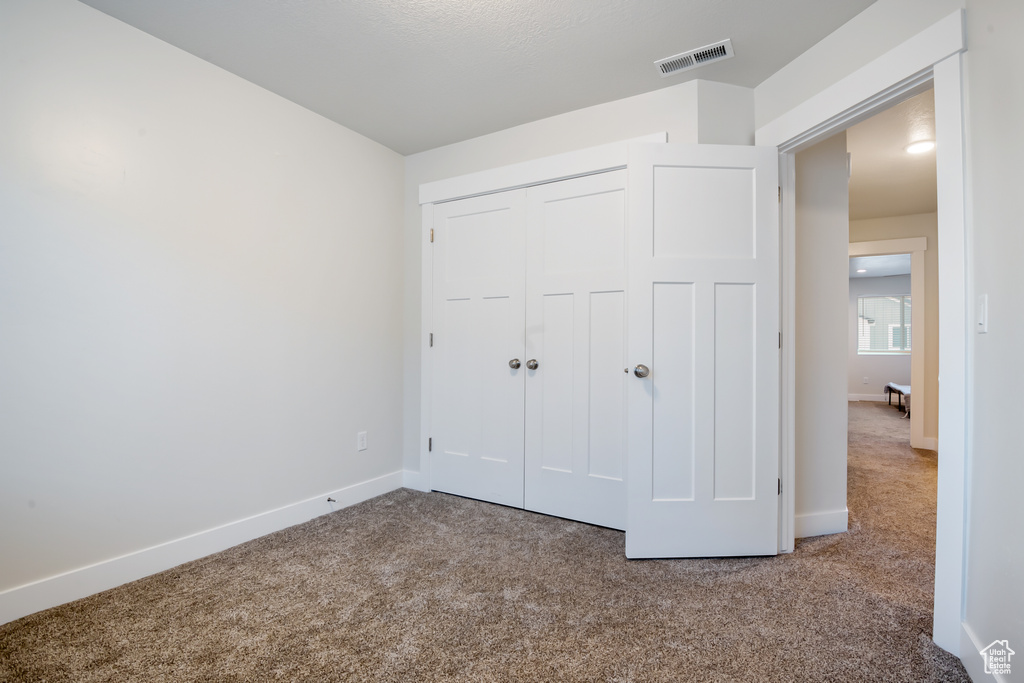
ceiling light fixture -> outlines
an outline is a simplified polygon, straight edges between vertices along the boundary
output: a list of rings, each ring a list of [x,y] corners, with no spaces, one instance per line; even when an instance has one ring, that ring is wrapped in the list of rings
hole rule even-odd
[[[928,152],[935,148],[935,142],[930,140],[923,140],[912,143],[905,147],[905,152],[912,154],[920,154]]]
[[[865,273],[867,272],[866,269],[859,269],[855,272],[860,273]]]

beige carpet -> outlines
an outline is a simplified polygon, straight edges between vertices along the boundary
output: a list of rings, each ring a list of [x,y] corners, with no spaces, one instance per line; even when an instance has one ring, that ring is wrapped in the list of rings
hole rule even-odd
[[[401,490],[116,589],[0,626],[0,680],[5,681],[661,681],[968,681],[960,662],[930,641],[935,517],[936,454],[908,448],[908,422],[884,404],[851,404],[849,475],[850,532],[801,541],[793,554],[770,558],[656,561],[626,561],[622,533],[450,496]]]

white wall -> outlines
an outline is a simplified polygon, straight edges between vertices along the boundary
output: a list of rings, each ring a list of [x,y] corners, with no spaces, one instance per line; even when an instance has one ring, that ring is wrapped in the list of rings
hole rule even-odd
[[[425,340],[421,324],[421,262],[422,228],[418,194],[420,184],[552,155],[666,131],[670,142],[730,144],[751,144],[753,140],[753,90],[703,81],[691,81],[676,86],[564,114],[407,157],[405,170],[404,351],[404,461],[411,486],[427,486],[416,476],[419,466],[419,449],[421,348]]]
[[[0,388],[0,604],[12,588],[197,533],[401,470],[402,157],[379,145],[73,0],[4,0],[0,10]],[[370,448],[356,454],[356,430],[368,430]]]
[[[1013,680],[1024,672],[1024,587],[1024,536],[1019,528],[1024,517],[1024,456],[1020,429],[1024,419],[1021,380],[1024,376],[1024,354],[1020,353],[1024,332],[1024,292],[1021,257],[1024,252],[1020,161],[1024,154],[1024,55],[1024,4],[1016,0],[968,0],[967,94],[968,98],[968,152],[971,190],[969,217],[971,226],[969,303],[973,304],[975,295],[988,294],[989,333],[982,335],[972,333],[971,446],[965,623],[976,639],[976,646],[984,647],[996,639],[1008,639],[1018,655],[1013,658],[1013,674],[1003,680]],[[980,679],[981,657],[965,648],[961,655],[976,681]]]
[[[796,252],[795,256],[796,328],[795,417],[796,429],[795,536],[801,537],[840,532],[847,530],[846,481],[847,451],[847,353],[849,281],[848,246],[848,173],[845,131],[796,155]]]
[[[913,338],[924,344],[924,393],[928,398],[927,402],[918,401],[917,408],[924,407],[923,420],[923,436],[928,439],[938,439],[939,401],[939,301],[938,256],[941,247],[938,243],[938,218],[936,213],[927,213],[902,216],[850,221],[850,242],[859,242],[918,237],[926,237],[928,246],[924,254],[925,323],[923,331],[915,331]]]
[[[848,338],[848,392],[850,400],[887,400],[882,389],[889,382],[907,385],[911,384],[911,354],[893,355],[862,355],[857,353],[858,337],[858,296],[892,296],[911,295],[911,279],[909,275],[897,276],[849,279]]]
[[[754,107],[753,90],[711,81],[697,80],[697,102],[698,114],[696,143],[707,144],[754,145]],[[686,142],[687,140],[670,138],[670,142]]]

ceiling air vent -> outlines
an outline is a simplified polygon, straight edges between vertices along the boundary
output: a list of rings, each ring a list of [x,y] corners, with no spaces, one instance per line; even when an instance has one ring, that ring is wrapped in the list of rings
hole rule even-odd
[[[665,77],[710,63],[734,57],[733,49],[730,38],[716,43],[660,60],[654,62],[661,76]]]

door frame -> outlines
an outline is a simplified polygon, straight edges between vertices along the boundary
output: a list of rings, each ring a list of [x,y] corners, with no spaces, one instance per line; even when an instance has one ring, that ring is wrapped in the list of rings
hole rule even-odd
[[[963,53],[966,49],[963,10],[958,10],[756,131],[755,143],[779,148],[781,189],[782,321],[783,339],[795,339],[795,154],[926,89],[934,86],[936,115],[939,261],[939,368],[942,384],[939,399],[938,490],[933,639],[941,647],[958,656],[961,650],[965,561],[965,482],[969,454],[968,355],[972,342],[967,316],[967,248],[969,232],[965,210],[965,182]],[[795,344],[783,343],[781,397],[781,444],[783,490],[780,547],[790,550],[794,547],[795,479]]]
[[[925,374],[923,334],[928,301],[925,285],[925,252],[927,248],[927,237],[914,237],[870,241],[850,242],[848,248],[848,257],[900,254],[907,254],[911,256],[911,296],[913,302],[911,316],[911,329],[915,330],[919,343],[912,344],[911,354],[911,386],[916,386],[913,393],[914,410],[910,412],[910,445],[914,448],[937,450],[937,439],[924,437],[924,417],[928,408],[935,399],[923,387]]]
[[[433,253],[431,240],[434,204],[522,188],[627,168],[628,146],[633,143],[666,143],[668,137],[667,132],[659,132],[637,138],[446,179],[422,184],[419,189],[419,199],[421,206],[421,364],[419,476],[414,480],[404,482],[407,487],[423,491],[432,491],[430,476],[430,457],[433,383],[433,368],[431,350],[433,319]]]

